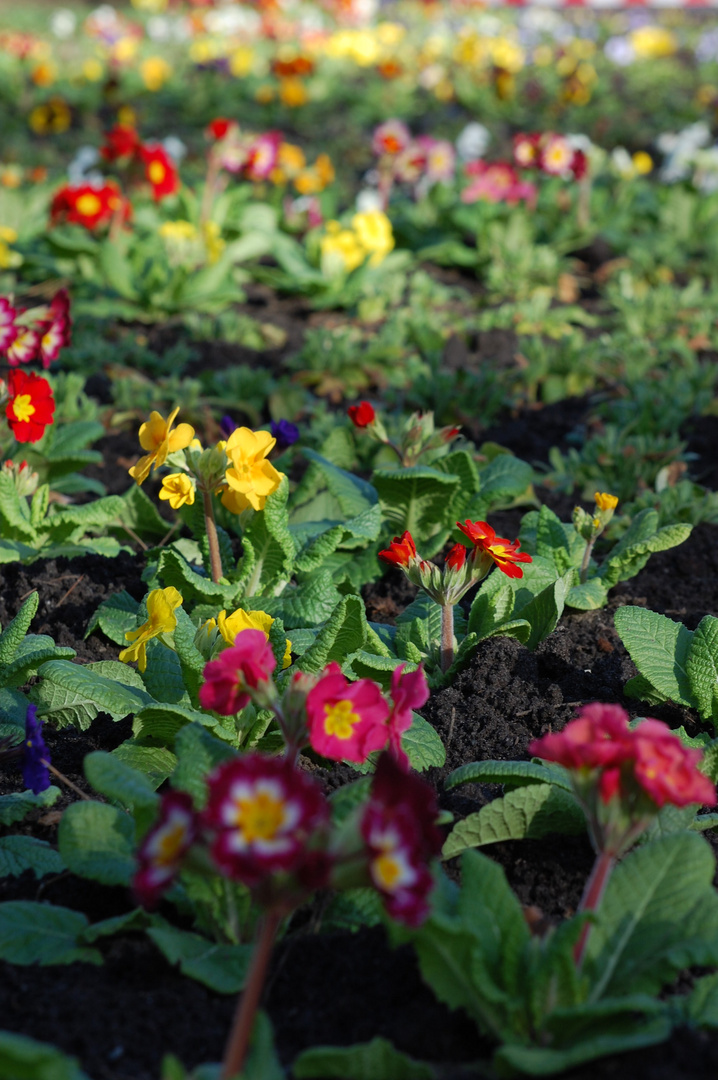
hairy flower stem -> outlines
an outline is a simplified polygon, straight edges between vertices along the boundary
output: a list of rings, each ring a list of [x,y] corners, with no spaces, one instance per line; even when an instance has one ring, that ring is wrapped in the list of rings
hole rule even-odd
[[[220,1080],[231,1080],[241,1074],[245,1061],[255,1017],[264,986],[268,967],[277,931],[282,917],[278,909],[270,909],[263,919],[253,954],[245,988],[240,998],[226,1047],[220,1076]]]
[[[211,572],[213,582],[218,583],[223,575],[221,558],[213,507],[211,492],[203,489],[202,493],[206,535],[208,540]]]
[[[442,672],[448,671],[452,664],[454,657],[454,627],[453,604],[444,604],[441,609],[442,613],[441,630],[441,668]]]
[[[580,569],[580,581],[582,584],[586,582],[590,560],[596,537],[595,537],[587,542]]]
[[[589,878],[586,884],[578,911],[597,911],[616,862],[615,855],[601,850],[597,856]],[[574,947],[574,959],[577,969],[581,966],[591,927],[591,923],[586,923],[583,927],[581,934]]]

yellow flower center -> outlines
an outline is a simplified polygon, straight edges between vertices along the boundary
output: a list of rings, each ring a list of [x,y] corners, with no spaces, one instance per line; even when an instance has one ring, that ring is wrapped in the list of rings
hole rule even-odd
[[[16,419],[21,422],[30,420],[28,419],[37,411],[32,403],[31,395],[27,394],[23,394],[17,396],[13,401],[12,406]]]
[[[156,160],[150,163],[148,170],[148,174],[151,184],[158,185],[164,181],[166,174],[166,167],[160,162]]]
[[[76,201],[76,209],[80,215],[90,217],[98,213],[101,209],[101,202],[98,196],[90,192],[86,192],[78,197]]]
[[[164,833],[158,838],[157,851],[155,861],[162,866],[170,865],[176,861],[180,853],[185,840],[186,833],[184,824],[180,821],[168,827]]]
[[[403,869],[394,855],[388,852],[384,852],[375,859],[372,866],[373,875],[378,886],[386,891],[391,892],[396,887],[402,876]]]
[[[324,727],[326,734],[335,736],[342,741],[351,738],[354,726],[360,722],[360,717],[353,709],[350,701],[344,699],[332,704],[328,703],[324,705],[325,715]]]
[[[248,844],[260,841],[272,841],[286,820],[286,809],[284,801],[265,791],[258,791],[254,794],[237,799],[234,817],[234,823]]]

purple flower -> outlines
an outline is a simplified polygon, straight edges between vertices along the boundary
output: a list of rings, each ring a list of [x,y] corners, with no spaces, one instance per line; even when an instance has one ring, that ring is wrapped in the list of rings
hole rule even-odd
[[[271,434],[276,440],[277,449],[281,451],[288,448],[298,441],[300,434],[298,427],[292,423],[284,419],[271,422],[270,427]]]
[[[237,425],[230,415],[224,415],[220,421],[220,428],[225,439],[227,439],[236,429]]]
[[[35,704],[29,704],[26,712],[25,736],[23,747],[22,769],[25,786],[35,794],[39,794],[50,786],[50,778],[47,766],[50,756],[42,736],[42,721],[37,719]]]

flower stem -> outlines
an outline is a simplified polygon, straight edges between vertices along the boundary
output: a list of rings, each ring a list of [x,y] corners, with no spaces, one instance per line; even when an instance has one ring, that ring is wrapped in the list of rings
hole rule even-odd
[[[211,572],[213,582],[218,583],[223,575],[220,551],[214,514],[211,492],[203,489],[202,493],[206,535],[208,540]]]
[[[69,788],[75,792],[82,800],[93,801],[91,798],[47,760],[42,758],[42,763],[48,770],[51,773],[63,782]]]
[[[442,672],[446,672],[451,667],[454,657],[454,629],[453,604],[443,604],[441,609],[442,613],[441,630],[441,668]]]
[[[601,850],[597,856],[582,897],[578,911],[597,911],[614,867],[616,863],[615,855]],[[586,923],[583,927],[581,934],[574,947],[574,959],[576,966],[580,968],[585,951],[591,927],[591,923]]]
[[[256,1012],[262,995],[268,967],[278,927],[281,921],[281,915],[278,909],[270,909],[263,919],[255,947],[245,988],[240,998],[226,1047],[220,1076],[220,1080],[231,1080],[240,1074],[244,1065]]]
[[[580,569],[580,581],[582,584],[586,581],[588,572],[589,564],[596,537],[594,537],[587,541]]]

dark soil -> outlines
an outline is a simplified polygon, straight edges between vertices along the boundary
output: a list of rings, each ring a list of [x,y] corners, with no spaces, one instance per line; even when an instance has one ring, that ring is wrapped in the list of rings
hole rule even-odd
[[[623,696],[623,686],[635,671],[613,627],[613,611],[622,604],[639,604],[695,627],[705,613],[718,614],[718,526],[701,525],[682,547],[656,555],[637,577],[617,587],[606,610],[565,615],[556,632],[532,653],[510,638],[485,641],[451,686],[435,692],[421,712],[436,726],[448,751],[446,767],[429,771],[442,805],[461,818],[495,796],[496,788],[474,785],[446,793],[442,784],[449,770],[472,760],[526,758],[528,741],[547,731],[560,729],[583,703],[596,700],[621,703],[635,717],[647,709]],[[92,1080],[158,1080],[162,1055],[172,1051],[188,1066],[220,1059],[235,1003],[180,975],[143,935],[127,934],[101,942],[104,966],[20,967],[0,962],[0,1010],[5,1028],[50,1042],[77,1056]],[[441,1064],[443,1080],[482,1075],[474,1064],[492,1051],[463,1013],[446,1010],[423,983],[410,946],[392,951],[381,928],[317,935],[313,913],[283,939],[274,956],[265,1002],[274,1025],[279,1053],[287,1066],[302,1049],[321,1044],[349,1045],[381,1035],[412,1056]],[[103,598],[124,588],[140,599],[142,557],[124,553],[116,559],[40,560],[27,568],[14,563],[0,568],[0,621],[5,626],[32,589],[40,592],[40,607],[32,629],[76,650],[79,663],[116,658],[118,649],[98,632],[82,639],[87,622]],[[485,852],[501,863],[522,904],[539,909],[540,917],[553,923],[574,913],[593,859],[586,837],[549,836],[545,839],[492,845]],[[718,1065],[718,1035],[681,1029],[659,1047],[607,1059],[565,1074],[573,1080],[643,1080],[714,1079]],[[132,909],[132,900],[126,890],[95,885],[66,873],[37,881],[28,873],[0,883],[0,899],[39,899],[84,911],[93,922]],[[585,415],[586,401],[574,401],[519,417],[488,434],[530,460],[544,459],[549,446],[560,443]],[[81,761],[90,750],[114,748],[132,733],[130,719],[117,724],[100,716],[87,733],[70,730],[46,733],[53,760],[72,781],[85,788]],[[364,592],[370,619],[392,623],[416,594],[399,573],[391,572]],[[32,814],[20,829],[53,842],[60,815],[54,811]],[[699,421],[690,437],[708,476],[716,433]],[[695,733],[703,727],[691,710],[667,705],[651,713]],[[515,536],[521,510],[495,516],[497,530]],[[0,790],[17,790],[17,776],[7,771]],[[107,442],[106,455],[123,456],[121,443]],[[65,795],[55,808],[60,811],[70,800]]]

